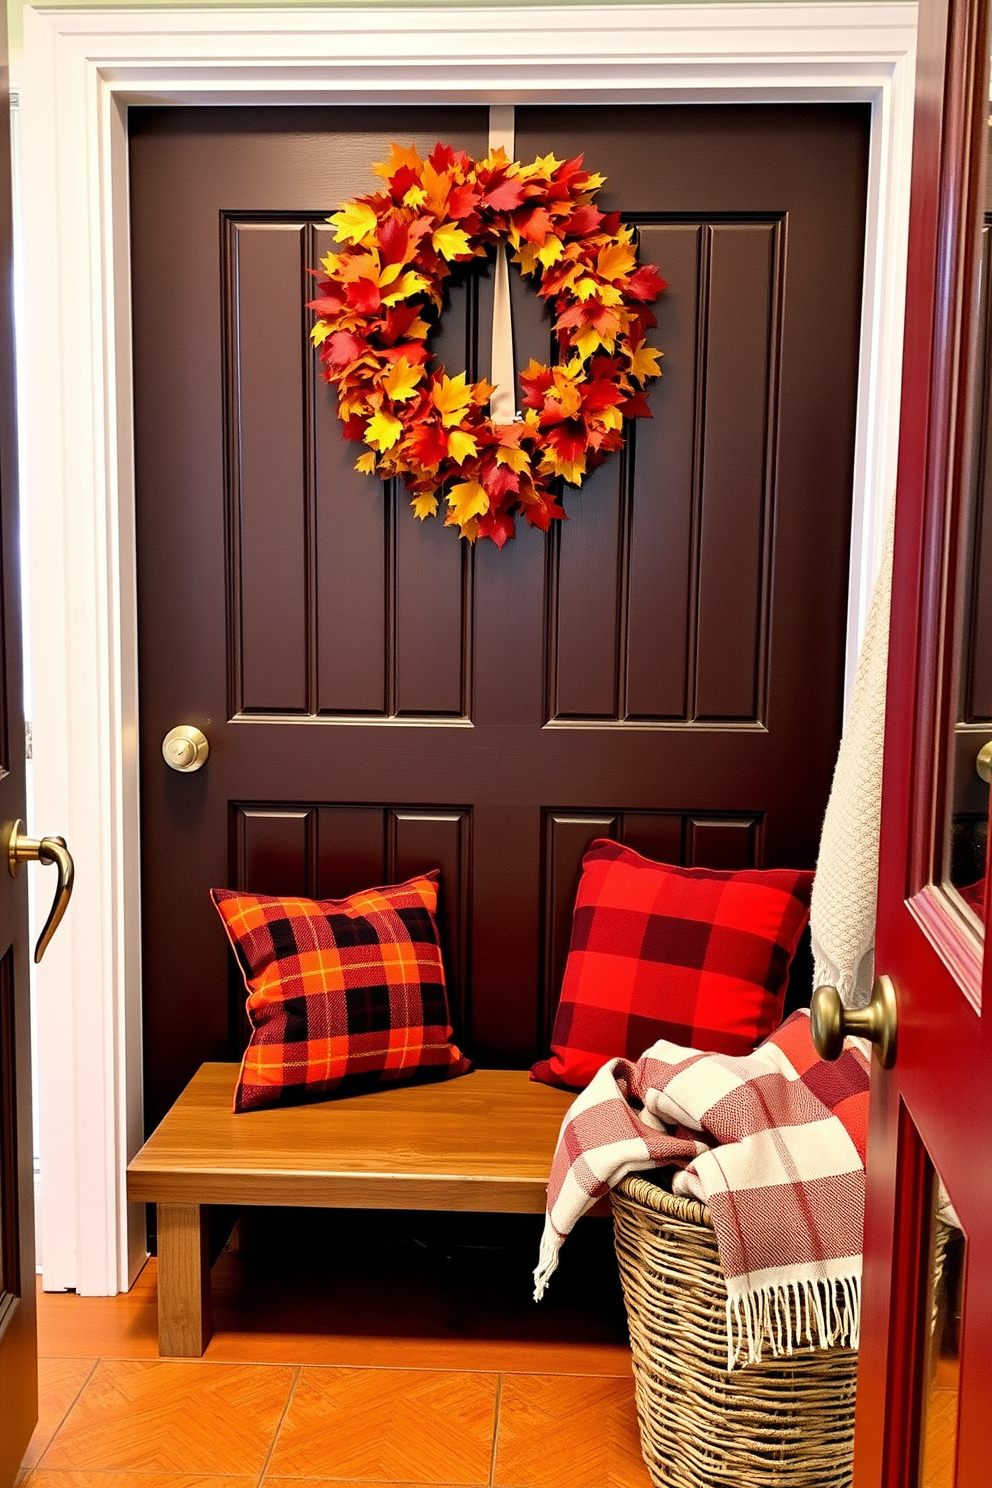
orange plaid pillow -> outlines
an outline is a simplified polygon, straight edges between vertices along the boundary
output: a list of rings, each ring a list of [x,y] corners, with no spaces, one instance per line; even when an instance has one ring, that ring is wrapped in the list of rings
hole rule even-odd
[[[453,1043],[436,919],[439,873],[431,872],[394,886],[372,888],[337,901],[286,898],[214,889],[210,894],[220,914],[248,989],[247,1008],[253,1031],[242,1065],[234,1102],[235,1112],[321,1100],[333,1094],[380,1084],[455,1077],[473,1068]]]

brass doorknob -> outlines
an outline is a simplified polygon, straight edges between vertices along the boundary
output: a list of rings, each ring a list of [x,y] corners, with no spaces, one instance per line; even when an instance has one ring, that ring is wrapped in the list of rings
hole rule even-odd
[[[162,746],[163,757],[170,768],[180,772],[189,773],[200,769],[206,761],[209,751],[209,742],[200,729],[190,725],[182,725],[171,729],[164,738]]]
[[[859,1010],[845,1009],[836,988],[825,985],[815,989],[811,1005],[811,1034],[818,1053],[827,1061],[840,1058],[845,1037],[852,1036],[868,1039],[875,1047],[875,1054],[882,1068],[890,1068],[895,1061],[897,1046],[897,1003],[894,985],[889,977],[882,975],[875,980],[869,1005]]]
[[[975,762],[975,769],[980,778],[987,784],[992,783],[992,741],[988,741],[978,752]]]
[[[74,880],[74,864],[64,839],[60,837],[31,838],[21,833],[22,822],[16,819],[10,830],[8,842],[8,865],[11,876],[17,877],[21,862],[37,861],[47,864],[55,863],[59,870],[59,879],[52,907],[35,949],[34,960],[39,963],[65,913],[72,893]]]

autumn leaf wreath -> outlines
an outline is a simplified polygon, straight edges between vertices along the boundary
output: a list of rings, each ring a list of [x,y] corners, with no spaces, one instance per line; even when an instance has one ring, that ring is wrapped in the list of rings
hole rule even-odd
[[[349,203],[328,219],[344,249],[324,256],[312,332],[326,381],[337,386],[345,437],[368,445],[355,467],[384,480],[403,477],[419,518],[436,514],[439,494],[446,493],[446,522],[470,540],[487,537],[501,547],[514,534],[516,514],[543,531],[565,514],[557,496],[559,478],[575,486],[611,452],[623,447],[623,419],[650,416],[643,389],[660,373],[660,352],[646,345],[645,333],[657,323],[649,306],[666,286],[654,265],[638,265],[632,229],[593,205],[604,178],[583,168],[583,157],[562,162],[550,154],[524,166],[497,148],[481,161],[440,142],[425,161],[414,148],[392,145],[390,160],[373,166],[387,188]],[[512,262],[553,308],[560,361],[552,367],[533,361],[518,375],[523,413],[511,422],[495,422],[485,413],[494,387],[429,365],[426,341],[443,308],[443,285],[453,265],[466,263],[507,243]]]

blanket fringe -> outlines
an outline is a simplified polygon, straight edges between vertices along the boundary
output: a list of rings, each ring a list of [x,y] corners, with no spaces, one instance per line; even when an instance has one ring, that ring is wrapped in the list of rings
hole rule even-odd
[[[860,1337],[861,1278],[855,1275],[831,1279],[775,1282],[751,1292],[728,1298],[726,1306],[728,1354],[728,1374],[741,1364],[760,1363],[765,1342],[769,1344],[773,1357],[791,1356],[795,1348],[805,1345],[810,1350],[838,1345],[858,1349]],[[547,1276],[551,1275],[558,1260],[554,1255]],[[534,1277],[537,1282],[541,1271],[540,1265]],[[544,1245],[542,1241],[542,1264],[544,1260]]]
[[[538,1264],[534,1272],[534,1302],[541,1300],[551,1278],[558,1266],[561,1240],[547,1221],[540,1245]]]

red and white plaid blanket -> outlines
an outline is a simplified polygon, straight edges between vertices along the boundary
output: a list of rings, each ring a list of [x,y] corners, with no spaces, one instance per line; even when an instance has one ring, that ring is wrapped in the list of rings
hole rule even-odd
[[[629,1172],[674,1166],[673,1192],[703,1201],[710,1210],[727,1285],[728,1368],[760,1360],[765,1339],[774,1354],[792,1353],[794,1343],[858,1346],[870,1049],[863,1040],[848,1039],[839,1061],[824,1063],[812,1044],[808,1014],[798,1011],[748,1057],[704,1054],[660,1040],[635,1063],[619,1058],[604,1065],[570,1108],[562,1125],[549,1182],[547,1217],[534,1284],[538,1301],[557,1265],[560,1246],[580,1216]]]

